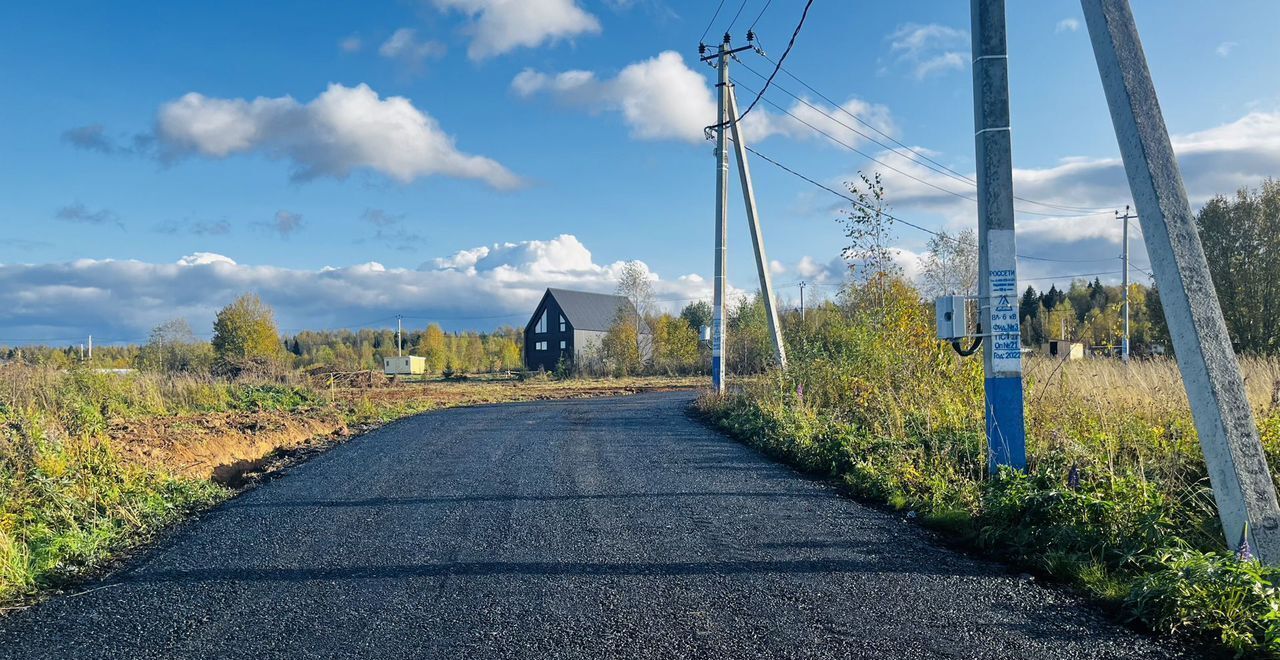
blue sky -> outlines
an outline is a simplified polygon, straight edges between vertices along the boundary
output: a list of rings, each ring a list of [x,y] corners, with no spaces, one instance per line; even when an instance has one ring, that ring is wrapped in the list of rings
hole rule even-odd
[[[659,295],[676,303],[706,294],[711,264],[714,164],[710,144],[697,138],[714,71],[696,62],[696,45],[719,0],[405,0],[381,3],[10,3],[0,10],[0,80],[9,91],[0,128],[1,174],[8,185],[0,210],[9,240],[0,245],[0,343],[70,339],[94,330],[110,340],[141,339],[156,322],[181,314],[202,330],[217,308],[247,289],[275,304],[285,327],[335,327],[400,313],[460,328],[514,323],[548,283],[609,291],[618,261],[641,260],[655,273]],[[1274,38],[1280,4],[1266,0],[1217,2],[1135,0],[1134,8],[1169,128],[1179,149],[1193,202],[1256,182],[1280,168],[1280,45]],[[897,138],[964,174],[973,170],[967,2],[856,3],[818,0],[788,61],[788,71]],[[1108,208],[1128,202],[1111,127],[1078,1],[1009,2],[1016,185],[1020,195],[1061,205]],[[781,285],[808,278],[832,292],[839,276],[840,200],[762,162],[752,163],[769,252]],[[1024,264],[1022,277],[1046,288],[1054,275],[1118,270],[1117,255],[1118,228],[1107,217],[1051,218],[1021,217],[1020,251],[1082,261]],[[747,135],[760,150],[833,187],[877,165],[808,131],[762,103]],[[888,194],[897,214],[935,228],[958,229],[975,224],[972,204],[886,171]],[[804,2],[773,0],[755,28],[770,56],[780,55]],[[754,289],[748,241],[737,190],[732,192],[731,280],[738,289]],[[897,240],[907,271],[928,235],[901,226]],[[964,186],[890,155],[882,159],[949,189]],[[766,1],[748,0],[733,30],[739,41]],[[727,0],[707,39],[714,43],[741,3]],[[884,150],[850,133],[846,140],[873,156]],[[759,90],[760,79],[735,64],[741,85]],[[742,64],[766,73],[770,63],[748,53]],[[786,109],[795,101],[776,88],[766,97]],[[780,75],[780,87],[800,94],[800,84]],[[1134,263],[1146,264],[1139,242]]]

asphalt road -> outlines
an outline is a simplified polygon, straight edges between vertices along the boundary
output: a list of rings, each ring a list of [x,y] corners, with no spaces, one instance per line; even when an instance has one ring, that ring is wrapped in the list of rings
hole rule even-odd
[[[355,657],[382,658],[826,657],[839,658],[1183,658],[1182,651],[1122,627],[1060,590],[1045,588],[1002,567],[937,547],[924,532],[897,517],[865,507],[687,418],[689,392],[446,410],[403,420],[345,444],[216,509],[82,595],[56,599],[0,619],[0,658]]]

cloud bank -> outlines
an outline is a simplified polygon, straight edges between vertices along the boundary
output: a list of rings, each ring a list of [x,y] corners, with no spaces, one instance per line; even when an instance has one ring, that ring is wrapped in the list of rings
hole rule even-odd
[[[337,328],[402,314],[423,325],[434,319],[449,329],[492,328],[503,324],[522,325],[547,286],[612,293],[623,262],[599,265],[579,239],[566,233],[552,239],[497,243],[465,250],[428,261],[416,269],[387,268],[376,262],[342,267],[307,270],[240,264],[228,256],[206,252],[191,254],[171,264],[89,259],[41,265],[0,264],[0,305],[7,311],[0,323],[0,344],[78,341],[91,332],[97,342],[144,341],[150,328],[170,318],[184,317],[205,337],[217,310],[248,290],[257,293],[274,308],[283,330]],[[666,280],[653,273],[655,296],[676,310],[688,299],[710,297],[710,285],[696,274]],[[386,218],[373,212],[370,223]]]
[[[530,48],[584,34],[597,34],[602,31],[598,18],[580,8],[575,0],[430,0],[431,5],[443,12],[454,11],[467,15],[471,20],[464,30],[471,38],[467,56],[473,60],[482,60],[507,53],[521,47]]]
[[[593,113],[617,112],[630,129],[632,138],[644,140],[674,140],[697,144],[705,142],[705,127],[715,123],[717,105],[710,82],[701,74],[691,68],[676,51],[664,51],[656,56],[624,67],[615,77],[602,79],[592,71],[574,70],[551,74],[526,68],[512,80],[511,89],[518,97],[529,98],[543,93],[568,106],[584,108]],[[888,107],[850,98],[838,108],[812,101],[794,102],[788,110],[789,114],[772,112],[760,104],[743,121],[743,130],[749,144],[775,136],[826,141],[805,124],[809,124],[852,146],[860,145],[866,140],[852,128],[863,130],[846,112],[857,116],[890,135],[896,130]],[[740,98],[741,111],[752,97]]]
[[[244,99],[207,97],[194,91],[161,106],[155,124],[161,157],[170,161],[192,156],[219,158],[254,153],[290,162],[294,168],[293,179],[302,181],[323,177],[344,178],[359,169],[373,170],[401,182],[437,175],[480,180],[499,190],[521,186],[521,179],[495,160],[458,151],[452,136],[445,133],[436,120],[403,97],[381,97],[364,83],[353,87],[334,84],[307,104],[288,97]]]

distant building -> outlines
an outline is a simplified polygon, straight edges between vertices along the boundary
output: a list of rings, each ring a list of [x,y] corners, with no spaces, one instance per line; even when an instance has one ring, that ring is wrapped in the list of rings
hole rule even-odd
[[[1048,357],[1054,357],[1065,360],[1079,360],[1084,358],[1085,354],[1084,343],[1062,340],[1048,340],[1041,348],[1041,353]]]
[[[394,375],[417,375],[424,374],[426,370],[425,357],[413,356],[384,357],[384,374],[391,376]]]
[[[524,361],[527,369],[553,371],[562,358],[571,363],[584,352],[598,347],[621,313],[636,314],[635,307],[627,297],[621,296],[548,288],[525,328],[524,339]],[[652,345],[649,327],[641,319],[639,344],[642,356],[647,357]]]

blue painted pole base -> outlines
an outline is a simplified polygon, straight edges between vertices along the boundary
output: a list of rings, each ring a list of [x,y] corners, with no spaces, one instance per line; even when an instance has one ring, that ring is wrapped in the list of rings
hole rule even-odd
[[[995,474],[1002,465],[1025,471],[1027,463],[1026,454],[1025,419],[1022,378],[1015,377],[989,378],[985,380],[986,408],[986,426],[988,441],[989,472]]]
[[[712,373],[713,387],[717,392],[722,391],[722,381],[723,375],[721,369],[721,357],[712,357]]]

